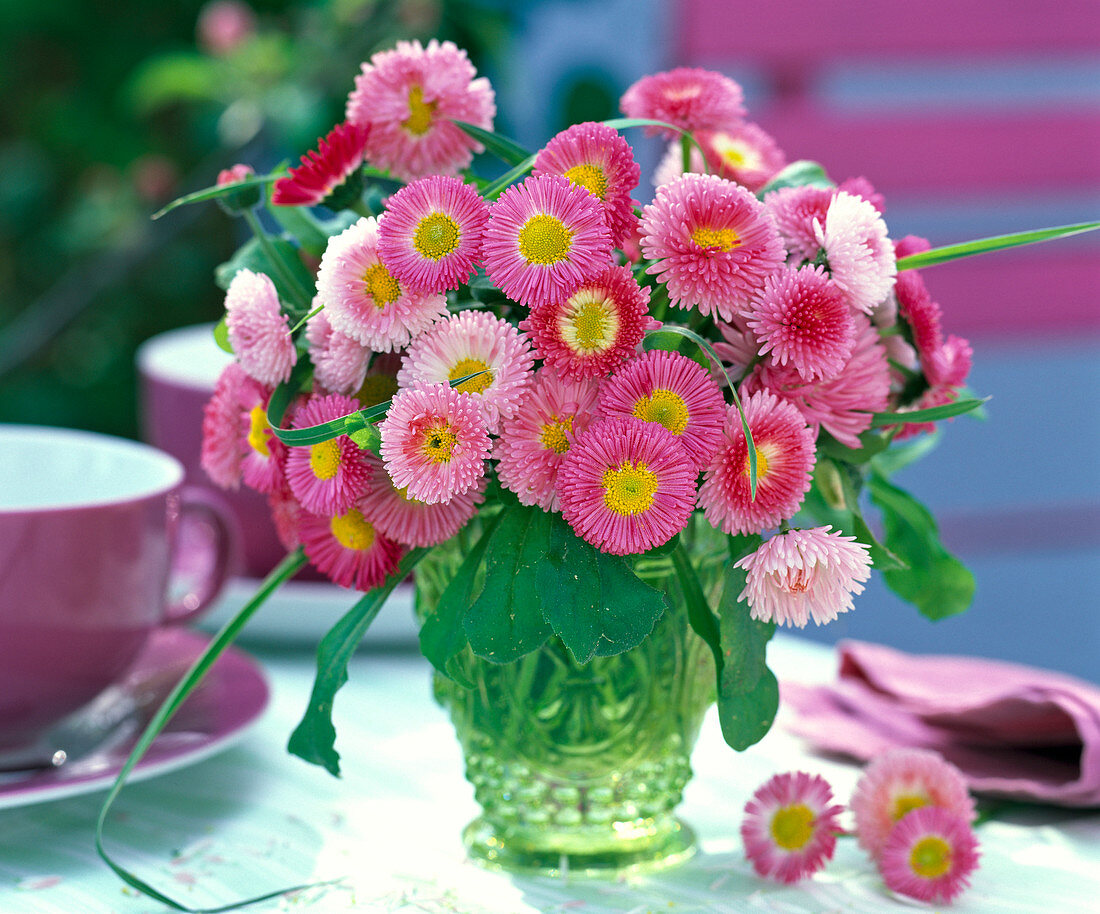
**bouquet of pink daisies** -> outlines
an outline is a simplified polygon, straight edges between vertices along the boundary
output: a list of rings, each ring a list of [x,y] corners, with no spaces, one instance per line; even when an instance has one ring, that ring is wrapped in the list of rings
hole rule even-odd
[[[453,43],[399,43],[363,65],[347,100],[346,118],[294,167],[258,178],[244,165],[222,173],[217,186],[178,202],[215,198],[248,221],[255,236],[219,272],[227,309],[217,337],[237,358],[221,377],[205,414],[203,463],[215,483],[265,492],[278,532],[290,552],[260,596],[308,562],[337,584],[366,594],[324,640],[315,695],[290,749],[336,770],[330,710],[349,655],[394,586],[435,546],[476,529],[464,562],[421,631],[422,651],[444,676],[459,650],[508,663],[558,636],[578,661],[629,650],[647,637],[669,601],[634,573],[638,556],[672,555],[695,631],[710,645],[719,667],[737,657],[739,674],[718,691],[724,734],[739,749],[762,737],[777,710],[778,690],[764,663],[764,645],[776,625],[824,624],[848,610],[875,566],[891,587],[933,619],[962,611],[972,598],[973,578],[942,546],[928,510],[889,480],[891,472],[921,452],[936,423],[980,406],[965,390],[972,348],[941,328],[941,312],[914,267],[1094,228],[1076,225],[934,249],[918,237],[890,238],[880,196],[863,177],[836,184],[813,162],[788,163],[775,141],[745,117],[741,88],[718,73],[683,68],[639,79],[622,97],[623,120],[572,125],[532,154],[492,131],[494,92]],[[689,532],[701,527],[728,542],[730,564],[720,605],[708,605],[694,576]],[[651,204],[636,203],[641,170],[623,132],[635,127],[669,142]],[[503,163],[490,178],[470,170],[477,165]],[[863,514],[869,501],[877,509],[876,534]]]

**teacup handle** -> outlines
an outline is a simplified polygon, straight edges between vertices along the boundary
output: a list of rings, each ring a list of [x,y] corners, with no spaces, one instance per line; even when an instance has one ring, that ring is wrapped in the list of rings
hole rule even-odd
[[[188,591],[170,602],[167,607],[164,622],[173,625],[184,624],[191,621],[209,607],[216,600],[235,565],[240,534],[236,524],[224,502],[213,493],[196,486],[184,486],[179,493],[179,511],[177,531],[172,559],[172,577],[177,580],[181,574],[185,559],[182,553],[183,546],[189,543],[188,528],[191,524],[190,544],[201,550],[201,572]],[[203,535],[196,538],[195,531],[202,531]]]

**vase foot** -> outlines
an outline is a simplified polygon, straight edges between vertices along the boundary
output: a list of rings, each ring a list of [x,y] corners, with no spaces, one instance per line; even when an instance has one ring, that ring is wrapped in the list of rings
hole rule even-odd
[[[623,841],[621,846],[609,847],[604,841],[599,850],[585,851],[571,850],[567,852],[547,847],[534,848],[499,831],[483,818],[477,818],[464,829],[463,840],[471,859],[484,867],[518,873],[560,876],[567,875],[597,877],[626,873],[652,872],[677,865],[689,859],[696,851],[696,837],[690,826],[675,818],[655,834]]]

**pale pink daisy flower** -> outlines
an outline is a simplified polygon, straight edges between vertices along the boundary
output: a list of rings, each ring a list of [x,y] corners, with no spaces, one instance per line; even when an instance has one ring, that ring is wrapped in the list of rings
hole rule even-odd
[[[837,377],[808,383],[790,366],[778,366],[768,360],[756,366],[742,385],[745,395],[764,388],[795,404],[815,433],[822,428],[847,447],[857,448],[861,446],[859,435],[870,427],[873,413],[884,411],[889,404],[890,384],[890,368],[877,332],[864,315],[856,313],[854,317],[856,322],[856,341],[850,358]]]
[[[319,139],[317,151],[311,150],[301,158],[301,165],[289,169],[289,174],[276,180],[273,188],[271,202],[280,206],[314,206],[323,204],[333,210],[346,209],[359,198],[363,186],[358,174],[363,161],[369,128],[344,121],[336,125],[323,139]]]
[[[601,386],[599,404],[603,417],[631,417],[663,426],[676,436],[697,470],[703,469],[710,461],[721,438],[726,405],[721,392],[712,377],[696,362],[680,353],[652,350],[630,361]]]
[[[590,378],[603,376],[634,355],[645,334],[649,320],[648,311],[649,289],[640,287],[629,268],[612,264],[602,275],[584,283],[568,297],[532,307],[527,318],[520,323],[521,328],[530,334],[539,357],[565,377]]]
[[[704,315],[716,315],[726,320],[746,309],[750,301],[762,291],[764,279],[782,267],[786,255],[773,219],[751,192],[736,184],[713,175],[687,174],[658,189],[654,202],[644,208],[641,223],[643,256],[656,261],[647,269],[666,284],[672,305],[683,308],[697,308]]]
[[[378,251],[379,223],[374,217],[364,217],[330,240],[322,257],[317,277],[318,298],[324,305],[332,328],[356,340],[364,346],[380,353],[405,347],[411,339],[446,314],[446,297],[440,293],[422,293],[402,286],[382,261]]]
[[[434,175],[408,184],[388,199],[386,216],[380,223],[379,253],[394,276],[409,288],[428,293],[457,288],[468,281],[481,257],[482,236],[489,217],[487,204],[474,188],[453,177]]]
[[[233,277],[225,295],[226,323],[229,342],[238,361],[247,374],[262,384],[274,386],[288,379],[297,357],[286,313],[282,311],[275,285],[267,275],[246,269],[239,270]]]
[[[406,182],[433,174],[455,175],[471,163],[473,154],[484,148],[452,122],[457,119],[491,131],[496,108],[493,90],[485,77],[475,78],[476,71],[464,51],[449,41],[440,43],[433,39],[425,49],[418,41],[398,41],[394,49],[375,53],[363,67],[345,106],[347,120],[370,128],[366,155],[371,162]]]
[[[514,415],[518,401],[530,380],[534,357],[528,342],[512,324],[487,312],[469,309],[454,315],[415,339],[406,354],[397,378],[400,387],[405,388],[452,382],[471,375],[478,375],[457,385],[456,389],[471,395],[483,412],[488,430],[495,435],[502,419]]]
[[[394,486],[406,490],[407,495],[430,504],[446,501],[479,485],[485,471],[484,461],[489,455],[491,444],[482,411],[475,397],[442,384],[402,389],[393,399],[385,420],[380,424],[382,460]]]
[[[561,175],[595,195],[601,202],[613,245],[619,248],[631,234],[637,222],[633,209],[635,204],[630,195],[639,183],[640,169],[634,158],[632,147],[617,131],[606,125],[593,121],[573,125],[556,135],[537,155],[532,173],[535,177],[547,174]]]
[[[702,150],[693,146],[690,153],[689,171],[695,173],[710,172],[739,184],[754,192],[758,191],[787,164],[785,154],[772,137],[756,124],[746,123],[726,130],[697,133],[695,138]],[[673,141],[654,173],[653,183],[657,186],[668,183],[684,173],[681,143]]]
[[[200,464],[211,480],[220,487],[226,489],[238,489],[242,475],[242,462],[247,453],[247,443],[242,433],[241,389],[249,378],[236,362],[230,362],[219,375],[211,397],[204,406],[200,455]]]
[[[931,750],[902,748],[890,750],[878,756],[867,765],[856,785],[850,804],[854,816],[859,844],[877,860],[892,829],[909,811],[930,806],[944,808],[967,823],[974,820],[976,812],[963,775],[938,753]]]
[[[782,270],[766,278],[762,294],[751,304],[751,319],[747,322],[761,344],[760,355],[770,354],[773,361],[780,365],[790,364],[804,380],[813,381],[836,376],[849,360],[855,341],[855,322],[843,294],[831,281],[822,268],[807,266],[797,270]]]
[[[372,468],[372,489],[359,501],[359,508],[379,533],[400,544],[415,547],[427,547],[445,541],[457,533],[476,512],[479,505],[483,502],[486,480],[483,476],[474,486],[444,502],[429,504],[410,497],[404,489],[395,488],[380,460],[368,454],[368,461]]]
[[[722,361],[730,365],[733,370],[730,374],[734,376],[743,372],[758,359],[759,343],[755,335],[748,327],[746,317],[735,315],[729,322],[717,321],[716,326],[723,339],[712,344],[716,353]]]
[[[868,313],[888,296],[893,289],[897,271],[895,253],[882,217],[870,201],[839,190],[830,203],[823,223],[815,226],[818,241],[825,254],[832,279],[846,295],[853,308]]]
[[[834,195],[832,189],[808,186],[782,188],[768,194],[764,199],[765,206],[773,217],[792,261],[796,266],[805,261],[814,261],[819,255],[821,247],[817,232],[824,224],[829,205]]]
[[[728,534],[753,534],[774,527],[795,514],[810,486],[815,457],[814,437],[797,407],[761,390],[744,400],[743,406],[756,450],[757,488],[754,499],[751,488],[748,448],[738,411],[732,404],[725,409],[725,423],[720,443],[714,449],[698,494],[698,502],[710,524]]]
[[[224,194],[216,198],[219,205],[229,216],[236,216],[258,205],[261,198],[262,189],[260,185],[247,185]],[[219,188],[237,184],[253,177],[255,173],[252,167],[246,164],[238,163],[227,169],[220,170],[217,176],[216,184]]]
[[[305,330],[310,360],[314,367],[314,381],[327,391],[349,395],[354,394],[363,385],[372,352],[350,336],[332,329],[326,311],[322,310],[310,317]]]
[[[523,304],[535,305],[568,297],[584,282],[601,274],[611,261],[612,243],[600,201],[582,187],[559,175],[544,175],[530,178],[507,189],[492,207],[484,238],[484,265],[489,277],[510,298]]]
[[[627,88],[620,101],[620,108],[627,117],[657,120],[688,131],[724,130],[736,126],[744,116],[743,93],[739,84],[720,73],[698,68],[678,68],[643,77]],[[671,139],[679,137],[679,131],[662,128],[647,127],[646,131],[651,134],[659,132]]]
[[[893,829],[887,839],[878,862],[883,879],[888,889],[906,896],[930,903],[950,903],[969,886],[969,877],[978,867],[979,856],[977,839],[966,819],[943,808],[927,807],[908,812]]]
[[[676,436],[662,426],[634,419],[613,418],[596,422],[575,438],[559,468],[557,488],[563,516],[577,535],[602,551],[617,555],[640,553],[663,544],[685,527],[693,510],[696,471]]]
[[[837,834],[842,831],[838,819],[843,807],[832,804],[833,797],[830,786],[822,777],[799,771],[777,774],[758,789],[746,805],[740,830],[746,854],[758,874],[788,884],[793,884],[821,869],[834,854]]]
[[[370,471],[362,451],[346,434],[316,444],[289,448],[286,463],[286,479],[295,497],[307,511],[323,515],[341,513],[351,508],[370,487]],[[338,394],[312,397],[294,413],[291,427],[299,429],[317,425],[349,415],[359,409],[359,404],[351,398]]]
[[[272,391],[250,378],[241,387],[239,393],[242,421],[242,435],[247,446],[245,456],[242,462],[242,478],[244,483],[259,492],[269,494],[285,485],[285,465],[288,449],[275,434],[267,417],[267,410]]]
[[[824,526],[805,530],[793,530],[773,536],[752,553],[734,564],[747,570],[746,585],[737,600],[747,600],[752,618],[803,628],[811,618],[818,625],[832,621],[841,613],[853,609],[853,595],[863,592],[863,584],[870,576],[869,547]]]
[[[307,556],[314,567],[339,586],[366,592],[378,587],[396,569],[404,551],[401,546],[378,532],[356,506],[342,512],[323,515],[302,511],[299,518],[298,535]]]
[[[500,437],[495,444],[493,455],[497,460],[497,473],[502,485],[516,494],[523,505],[536,505],[548,512],[560,512],[560,501],[555,488],[559,468],[575,437],[586,429],[597,416],[598,383],[594,380],[561,378],[552,367],[543,367],[535,376],[535,380],[520,402],[515,416],[504,422]]]
[[[952,335],[937,350],[929,354],[922,367],[929,386],[912,405],[901,409],[924,409],[948,404],[956,400],[960,390],[965,384],[971,367],[973,352],[968,340]],[[903,426],[895,436],[896,441],[919,433],[935,431],[935,422],[910,423]]]

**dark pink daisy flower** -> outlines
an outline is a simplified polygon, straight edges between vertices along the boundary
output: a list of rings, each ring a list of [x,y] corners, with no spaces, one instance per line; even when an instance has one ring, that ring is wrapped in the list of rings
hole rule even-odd
[[[534,385],[526,391],[514,417],[504,422],[500,437],[495,444],[493,455],[497,460],[497,473],[502,485],[516,494],[523,505],[537,505],[547,512],[559,512],[560,503],[555,486],[560,465],[576,436],[584,431],[597,417],[598,384],[595,380],[562,378],[549,366],[536,373]]]
[[[398,41],[394,49],[376,53],[364,64],[346,104],[346,120],[369,128],[367,159],[405,182],[434,174],[455,175],[470,164],[473,154],[484,148],[453,122],[457,119],[491,131],[495,108],[494,92],[486,78],[475,78],[476,71],[464,51],[449,41],[440,43],[433,38],[425,49],[418,41]]]
[[[663,426],[677,437],[696,469],[700,470],[709,463],[721,438],[726,406],[721,392],[712,377],[698,363],[680,353],[652,350],[627,363],[601,387],[599,405],[604,417],[630,417]]]
[[[859,435],[870,427],[873,413],[886,410],[889,404],[891,374],[885,349],[880,343],[877,332],[863,314],[853,314],[856,323],[855,342],[850,359],[836,377],[814,382],[806,382],[792,366],[778,366],[769,360],[756,366],[741,385],[744,397],[764,388],[797,406],[816,435],[819,428],[823,428],[845,446],[860,448]]]
[[[557,487],[563,516],[577,535],[604,552],[618,555],[640,553],[661,545],[686,526],[694,504],[696,471],[676,436],[659,424],[632,419],[614,418],[595,422],[582,434],[576,437],[560,466]]]
[[[431,504],[410,497],[406,490],[396,488],[385,471],[383,463],[372,455],[367,456],[372,469],[372,489],[358,504],[363,514],[375,527],[377,531],[396,542],[406,546],[427,547],[446,541],[461,529],[473,516],[484,499],[486,480],[483,476],[474,487],[453,496],[450,500]]]
[[[743,93],[739,84],[722,74],[698,68],[677,68],[672,70],[644,76],[627,88],[620,101],[620,108],[627,117],[657,120],[691,132],[726,130],[736,126],[744,116]],[[646,127],[646,131],[651,134],[659,132],[673,139],[679,136],[678,131],[661,128]]]
[[[281,206],[314,206],[323,204],[333,210],[346,208],[357,199],[362,189],[361,181],[356,179],[363,160],[369,129],[354,123],[344,122],[335,126],[324,139],[318,139],[318,149],[301,157],[301,166],[289,169],[289,175],[278,179],[273,186],[272,203]]]
[[[612,265],[601,275],[584,283],[569,297],[532,307],[528,317],[519,324],[532,338],[539,358],[556,369],[563,377],[582,378],[602,377],[635,354],[647,330],[649,290],[641,288],[629,268]]]
[[[973,800],[968,791],[965,778],[957,768],[949,763],[937,752],[925,749],[891,749],[868,764],[857,782],[851,801],[860,846],[877,860],[894,826],[912,810],[930,806],[944,808],[968,823],[974,820],[976,814]]]
[[[764,390],[745,399],[743,406],[756,450],[757,486],[755,499],[752,495],[748,449],[739,414],[734,406],[726,407],[722,441],[714,448],[697,498],[709,523],[727,534],[753,534],[775,527],[795,514],[810,486],[815,457],[814,434],[797,408]]]
[[[746,568],[746,585],[737,600],[748,602],[751,618],[804,628],[811,619],[819,625],[835,620],[839,614],[853,609],[853,595],[863,592],[863,583],[869,579],[871,563],[868,546],[834,532],[827,526],[804,530],[792,530],[778,534],[763,543],[756,551],[736,562],[735,567]]]
[[[404,551],[401,546],[379,533],[356,506],[343,512],[329,515],[318,515],[303,510],[299,518],[298,536],[309,560],[318,570],[339,586],[366,592],[378,587],[396,569]]]
[[[362,450],[344,434],[317,444],[290,448],[286,461],[286,479],[295,497],[306,510],[319,515],[342,513],[352,507],[369,488],[370,472]],[[305,428],[350,415],[360,407],[352,398],[337,394],[311,397],[293,416],[292,428]]]
[[[247,452],[242,430],[241,389],[248,377],[236,362],[232,362],[223,369],[216,382],[213,394],[204,407],[200,460],[201,466],[215,484],[224,489],[237,489],[241,482],[242,462]]]
[[[787,256],[772,218],[751,192],[736,184],[713,175],[686,174],[658,189],[654,202],[644,208],[641,223],[643,256],[656,261],[647,269],[666,285],[672,305],[683,308],[697,308],[703,315],[715,315],[726,320],[746,309],[750,301],[762,291],[765,278],[781,268]]]
[[[570,127],[556,135],[537,155],[532,175],[557,174],[586,189],[601,201],[613,245],[619,248],[631,234],[637,222],[630,193],[638,186],[640,169],[634,158],[632,147],[616,130],[604,124],[585,122]]]
[[[453,177],[434,175],[408,184],[388,199],[386,217],[380,221],[378,250],[387,267],[400,282],[420,292],[433,293],[456,288],[468,281],[481,257],[482,235],[489,217],[487,204],[474,188]]]
[[[836,376],[849,360],[855,341],[855,322],[843,294],[836,288],[822,268],[806,266],[798,270],[782,270],[766,278],[762,294],[751,304],[751,319],[747,322],[761,344],[760,355],[769,354],[777,365],[791,365],[804,380],[811,381]]]
[[[887,888],[900,894],[929,903],[950,903],[969,886],[969,876],[977,869],[979,857],[977,837],[966,820],[942,808],[926,807],[909,812],[891,831],[879,860],[880,871]]]
[[[746,806],[740,831],[747,856],[757,874],[788,884],[793,884],[819,871],[834,855],[837,835],[841,830],[838,817],[844,808],[832,804],[833,797],[831,787],[822,777],[802,772],[790,772],[776,775],[757,790]]]
[[[491,208],[490,219],[484,235],[484,265],[491,279],[508,297],[523,304],[538,305],[568,297],[583,283],[603,273],[611,260],[612,243],[600,201],[582,187],[559,175],[542,175],[508,188]]]
[[[768,194],[764,199],[765,206],[773,217],[792,262],[797,265],[804,261],[814,261],[820,253],[821,247],[817,230],[824,224],[828,207],[833,197],[831,189],[808,186],[782,188]]]
[[[394,486],[406,490],[407,495],[429,504],[447,501],[479,485],[485,471],[484,461],[489,455],[491,444],[482,411],[475,397],[443,384],[414,388],[405,388],[394,397],[385,419],[380,425],[382,460]]]

